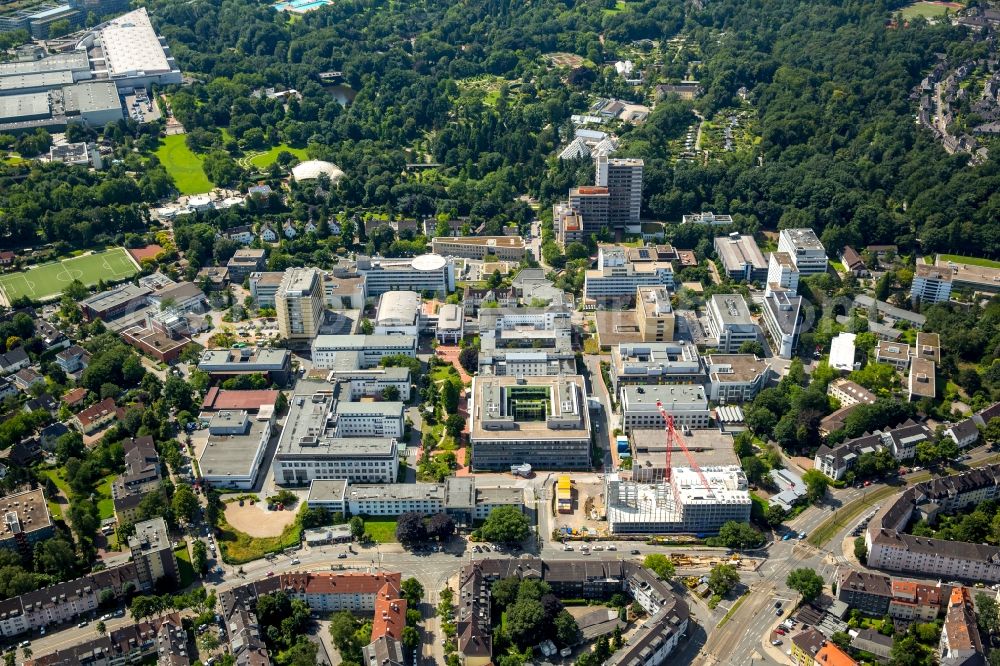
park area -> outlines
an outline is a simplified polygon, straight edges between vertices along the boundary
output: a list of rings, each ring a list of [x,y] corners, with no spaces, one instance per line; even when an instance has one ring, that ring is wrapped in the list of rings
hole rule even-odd
[[[106,251],[96,252],[58,261],[31,267],[24,271],[0,276],[0,290],[6,298],[8,304],[23,295],[33,300],[42,300],[60,295],[65,288],[74,280],[79,280],[88,287],[96,284],[101,280],[112,282],[123,280],[131,277],[139,272],[139,268],[123,248],[117,247]]]
[[[929,18],[935,18],[943,16],[950,11],[953,13],[963,8],[963,5],[953,2],[938,2],[923,1],[916,2],[902,9],[900,13],[903,19],[908,20],[918,17]]]
[[[295,148],[287,144],[281,144],[265,151],[248,153],[247,156],[238,160],[238,164],[242,167],[247,168],[265,169],[269,167],[276,161],[280,153],[285,152],[292,154],[300,161],[308,160],[307,150],[303,148]]]
[[[205,174],[202,165],[203,159],[192,151],[187,145],[183,134],[165,136],[155,154],[173,180],[177,189],[181,194],[188,195],[208,193],[213,189],[213,185]]]

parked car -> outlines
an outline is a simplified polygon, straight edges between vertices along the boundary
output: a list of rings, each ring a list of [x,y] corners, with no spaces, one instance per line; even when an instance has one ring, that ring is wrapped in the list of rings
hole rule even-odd
[[[778,646],[782,645],[782,640],[778,639],[776,639],[770,642],[773,644],[771,645]]]
[[[338,560],[339,559],[345,559],[347,558],[347,554],[342,552],[337,555]]]
[[[632,549],[630,552],[630,554],[635,555],[639,555],[640,553],[641,552],[637,549]]]
[[[82,628],[86,627],[89,623],[89,621],[87,620],[83,620],[77,624],[77,628]]]
[[[778,635],[786,635],[786,631],[783,629],[779,628],[775,630],[775,633]]]

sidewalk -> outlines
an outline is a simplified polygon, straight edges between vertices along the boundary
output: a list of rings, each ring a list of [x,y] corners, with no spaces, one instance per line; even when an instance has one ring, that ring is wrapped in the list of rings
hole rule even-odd
[[[774,630],[780,625],[784,618],[776,618],[776,621],[770,625],[766,633],[762,636],[761,647],[762,651],[770,658],[781,664],[792,664],[794,663],[790,656],[784,652],[791,649],[791,633],[786,634],[785,636],[775,635]],[[781,639],[784,644],[780,646],[773,646],[770,641],[775,638]]]

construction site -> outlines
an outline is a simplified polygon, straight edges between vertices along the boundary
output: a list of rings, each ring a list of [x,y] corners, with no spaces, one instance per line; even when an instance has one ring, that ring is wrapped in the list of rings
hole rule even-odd
[[[606,476],[606,514],[609,532],[616,535],[643,534],[687,533],[700,537],[716,533],[728,521],[749,522],[751,503],[746,476],[738,464],[713,464],[702,467],[688,446],[681,432],[675,429],[673,418],[658,401],[657,407],[666,424],[664,435],[665,440],[664,463],[661,476],[655,467],[649,469],[647,474],[637,479],[625,471]],[[677,449],[684,455],[685,463],[676,467],[673,455]]]

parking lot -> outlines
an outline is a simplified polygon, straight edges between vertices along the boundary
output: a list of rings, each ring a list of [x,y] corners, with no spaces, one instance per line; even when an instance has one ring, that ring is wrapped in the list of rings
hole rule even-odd
[[[129,94],[124,97],[124,108],[127,114],[134,120],[139,123],[147,123],[159,120],[162,116],[158,107],[148,96],[147,91],[143,88],[137,88],[133,93]]]

